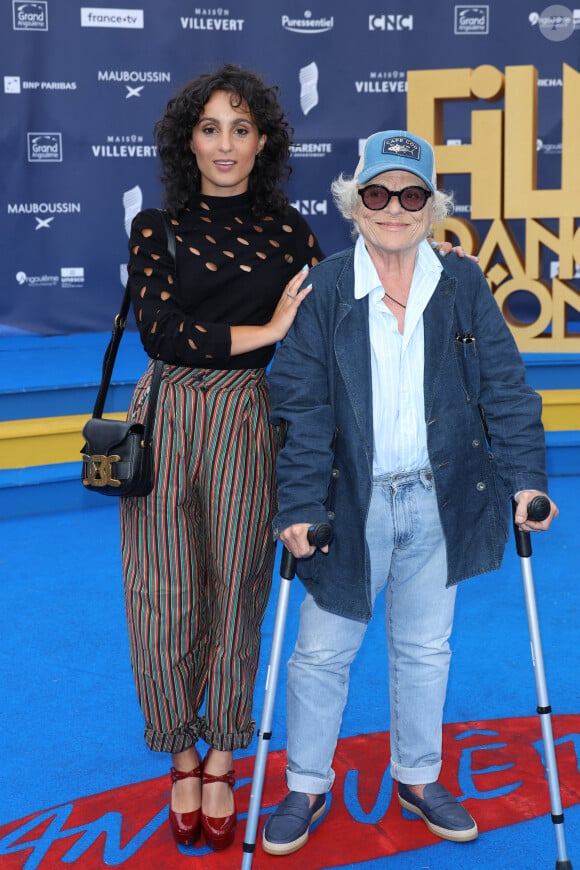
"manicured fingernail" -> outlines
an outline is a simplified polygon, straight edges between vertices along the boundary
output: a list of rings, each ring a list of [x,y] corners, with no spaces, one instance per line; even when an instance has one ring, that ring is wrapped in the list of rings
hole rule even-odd
[[[432,240],[431,242],[431,246],[434,248],[436,248],[438,244],[435,240]]]
[[[309,267],[306,263],[302,268],[302,273],[306,273],[308,271]]]
[[[446,251],[442,249],[440,249],[439,252],[442,257],[445,257],[446,255]]]
[[[303,289],[307,290],[311,290],[313,285],[312,284],[311,282],[309,285],[308,285],[304,288]]]

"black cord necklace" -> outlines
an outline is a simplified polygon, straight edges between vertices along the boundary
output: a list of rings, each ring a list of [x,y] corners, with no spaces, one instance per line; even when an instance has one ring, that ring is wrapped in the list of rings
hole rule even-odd
[[[406,309],[407,306],[398,300],[393,297],[385,291],[384,292],[384,296],[386,297],[404,309]]]

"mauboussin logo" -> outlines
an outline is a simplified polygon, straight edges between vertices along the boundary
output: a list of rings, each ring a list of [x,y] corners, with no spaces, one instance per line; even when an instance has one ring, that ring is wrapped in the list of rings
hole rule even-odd
[[[62,148],[62,134],[49,132],[29,132],[27,135],[28,151],[28,162],[35,163],[47,163],[62,162],[63,157]]]
[[[13,0],[12,4],[13,10],[13,30],[21,31],[25,30],[48,31],[48,5],[47,0],[37,0],[37,2],[20,2],[20,0]]]

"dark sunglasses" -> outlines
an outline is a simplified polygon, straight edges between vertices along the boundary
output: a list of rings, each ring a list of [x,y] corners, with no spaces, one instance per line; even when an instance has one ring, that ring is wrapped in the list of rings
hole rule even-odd
[[[403,209],[413,212],[419,211],[424,208],[428,199],[432,194],[432,192],[420,186],[408,186],[399,191],[392,191],[381,185],[371,185],[358,190],[358,193],[361,197],[365,206],[371,210],[380,210],[386,207],[390,201],[392,197],[398,198],[400,204]]]

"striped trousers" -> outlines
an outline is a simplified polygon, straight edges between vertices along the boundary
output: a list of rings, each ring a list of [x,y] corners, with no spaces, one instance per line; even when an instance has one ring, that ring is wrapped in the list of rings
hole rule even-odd
[[[166,365],[160,390],[154,439],[156,483],[150,496],[121,499],[121,544],[131,661],[141,708],[146,722],[145,739],[150,749],[177,753],[193,745],[200,737],[215,749],[228,750],[247,747],[253,737],[252,700],[260,646],[260,628],[270,591],[275,552],[270,523],[275,509],[275,459],[278,435],[269,422],[267,387],[264,370],[215,371]],[[129,414],[136,420],[144,417],[151,377],[151,365],[136,386]]]

